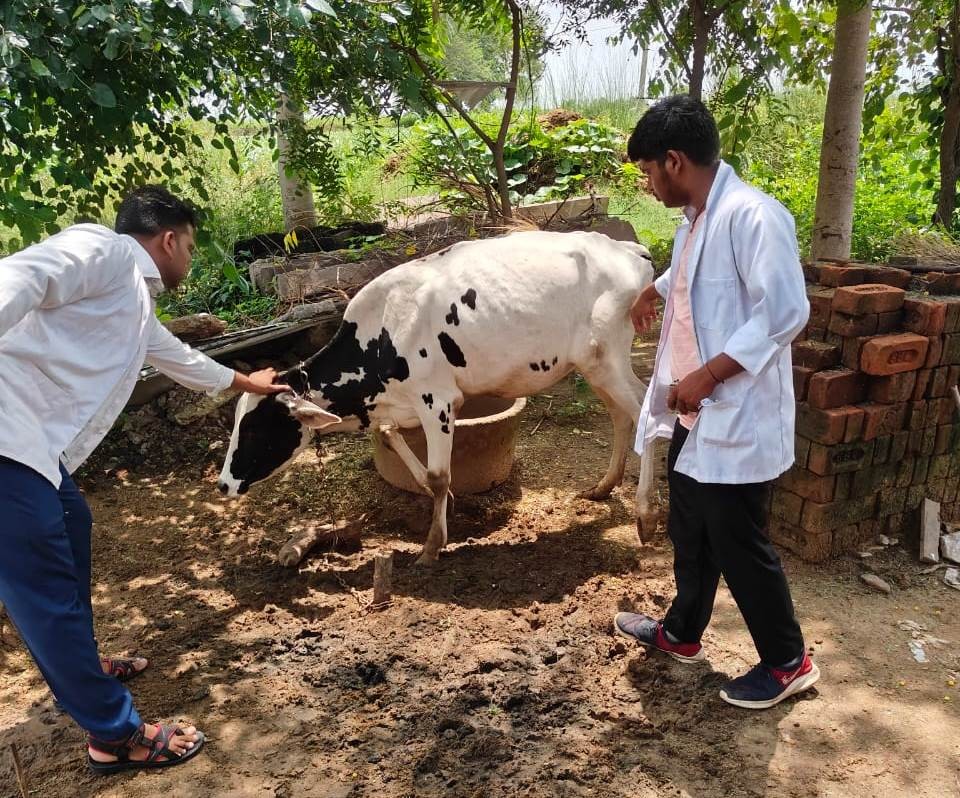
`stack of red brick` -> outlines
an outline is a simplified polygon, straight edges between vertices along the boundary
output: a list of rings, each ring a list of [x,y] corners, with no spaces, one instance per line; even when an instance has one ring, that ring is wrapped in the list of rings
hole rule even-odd
[[[807,559],[818,560],[853,550],[882,533],[901,535],[926,497],[942,502],[944,517],[952,518],[960,507],[960,417],[951,389],[960,380],[960,296],[938,295],[934,291],[960,290],[953,275],[929,275],[918,284],[924,291],[907,291],[919,283],[908,271],[882,266],[821,264],[806,270],[817,281],[807,285],[811,309],[809,325],[793,345],[794,378],[797,402],[796,464],[774,487],[770,528],[773,538]]]

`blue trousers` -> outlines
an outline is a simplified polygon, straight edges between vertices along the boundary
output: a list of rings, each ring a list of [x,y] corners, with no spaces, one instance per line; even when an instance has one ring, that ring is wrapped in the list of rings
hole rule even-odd
[[[91,602],[91,513],[81,493],[61,465],[62,482],[59,491],[41,475],[20,463],[0,457],[0,600],[57,700],[78,725],[94,736],[107,742],[128,738],[142,723],[133,705],[132,695],[116,678],[103,674],[95,639]]]

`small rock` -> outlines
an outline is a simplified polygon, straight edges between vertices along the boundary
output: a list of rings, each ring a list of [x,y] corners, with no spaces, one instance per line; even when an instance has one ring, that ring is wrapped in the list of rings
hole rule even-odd
[[[866,584],[876,590],[885,594],[890,594],[892,589],[889,584],[877,575],[870,573],[865,573],[860,575],[861,580]]]
[[[954,533],[943,535],[940,539],[940,552],[942,557],[956,563],[960,563],[960,532],[952,532]]]

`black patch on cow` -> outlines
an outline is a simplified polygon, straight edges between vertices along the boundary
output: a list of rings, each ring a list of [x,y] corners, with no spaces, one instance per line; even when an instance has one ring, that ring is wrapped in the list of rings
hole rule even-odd
[[[458,314],[458,310],[456,304],[452,303],[450,306],[450,312],[445,318],[447,324],[451,324],[455,326],[459,326],[460,320]]]
[[[476,309],[477,292],[471,287],[461,298],[461,302],[467,306],[472,310]]]
[[[302,439],[302,428],[300,422],[293,417],[289,409],[271,396],[261,400],[253,410],[245,414],[240,421],[236,448],[230,462],[230,474],[240,482],[239,493],[246,493],[251,484],[266,478],[285,463],[294,454]]]
[[[427,358],[428,353],[426,349],[422,347],[419,351],[419,355],[423,358]]]
[[[558,364],[558,357],[555,356],[552,361],[552,365],[555,366]]]
[[[449,428],[447,424],[443,424],[441,427],[441,432],[445,434],[449,434]]]
[[[540,368],[539,364],[535,363],[530,363],[529,366],[531,370],[536,371],[540,371]]]
[[[451,406],[449,402],[448,402],[446,407],[447,411],[448,415],[449,414],[451,410]]]
[[[439,420],[440,420],[442,424],[446,424],[448,420],[448,417],[446,412],[442,410],[441,411],[439,415]]]
[[[450,364],[456,367],[466,367],[466,362],[464,354],[453,338],[449,336],[445,331],[438,334],[438,339],[442,350],[446,358]]]
[[[433,398],[432,393],[422,394],[422,399],[425,405],[431,410],[433,406]]]
[[[406,359],[399,355],[386,328],[382,328],[379,336],[368,341],[362,347],[356,336],[358,325],[354,322],[344,322],[328,345],[314,356],[307,368],[310,388],[326,401],[325,409],[343,418],[358,417],[364,429],[370,425],[369,411],[375,407],[374,399],[385,391],[389,380],[404,381],[410,376],[409,366]],[[343,385],[335,385],[341,378],[345,378]],[[297,370],[288,373],[293,375]]]
[[[540,365],[542,371],[547,372],[550,370],[550,366],[547,364],[545,360],[541,360]]]

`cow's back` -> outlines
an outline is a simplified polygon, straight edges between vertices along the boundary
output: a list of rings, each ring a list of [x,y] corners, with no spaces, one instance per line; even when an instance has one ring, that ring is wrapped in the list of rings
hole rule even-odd
[[[556,371],[582,359],[603,333],[603,323],[624,324],[631,302],[653,276],[645,248],[636,244],[615,241],[598,233],[558,233],[535,231],[460,243],[432,255],[395,267],[363,288],[348,306],[344,320],[357,322],[360,336],[373,339],[385,328],[399,352],[405,356],[414,375],[441,368],[452,369],[463,392],[489,391],[523,394],[530,391],[530,380],[547,385],[556,378]],[[510,383],[516,389],[500,389]]]

